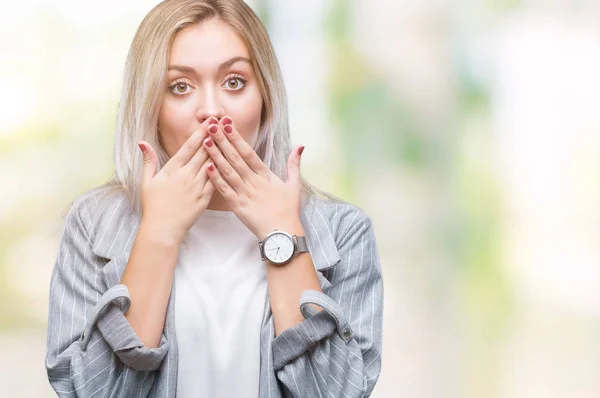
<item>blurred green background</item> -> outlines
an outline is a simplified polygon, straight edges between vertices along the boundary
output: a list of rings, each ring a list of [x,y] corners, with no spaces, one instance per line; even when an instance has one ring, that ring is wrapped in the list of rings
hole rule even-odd
[[[361,207],[373,218],[384,273],[385,295],[383,371],[372,397],[564,397],[591,398],[600,396],[600,119],[600,3],[596,1],[539,1],[259,0],[248,2],[267,25],[285,76],[294,142],[305,145],[302,174],[316,185]],[[145,0],[86,2],[39,0],[13,3],[0,17],[0,353],[0,384],[7,397],[53,397],[45,375],[44,362],[49,280],[62,231],[61,213],[76,196],[111,177],[112,148],[121,77],[128,47],[143,16],[158,2]]]

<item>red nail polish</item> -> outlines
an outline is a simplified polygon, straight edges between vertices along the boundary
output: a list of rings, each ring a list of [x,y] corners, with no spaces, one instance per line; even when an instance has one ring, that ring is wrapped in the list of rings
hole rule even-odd
[[[218,126],[215,124],[213,124],[209,126],[208,131],[212,134],[216,134],[218,130]]]
[[[211,147],[213,146],[213,141],[210,139],[209,139],[205,142],[206,144],[206,146]]]
[[[208,119],[208,123],[211,124],[216,124],[218,123],[218,119],[215,117],[211,117]]]
[[[227,134],[231,134],[233,130],[231,125],[229,124],[228,124],[224,126],[223,129]]]
[[[208,167],[208,170],[212,172],[214,172],[215,169],[213,165],[211,163]]]
[[[305,146],[301,146],[300,148],[299,146],[298,153],[299,155],[303,155],[302,154],[304,150]]]
[[[224,117],[222,120],[222,124],[224,125],[228,125],[232,124],[232,120],[228,117]]]

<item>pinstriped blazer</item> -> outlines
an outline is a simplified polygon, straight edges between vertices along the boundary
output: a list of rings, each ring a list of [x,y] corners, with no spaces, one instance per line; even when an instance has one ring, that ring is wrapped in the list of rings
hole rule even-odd
[[[50,283],[50,297],[45,365],[50,383],[60,397],[175,397],[177,381],[177,346],[174,327],[174,294],[172,289],[163,333],[158,348],[145,347],[124,316],[130,305],[128,287],[120,283],[140,222],[139,217],[134,216],[125,194],[117,193],[102,201],[97,194],[83,195],[75,200],[67,215]],[[356,206],[313,198],[302,207],[301,216],[309,248],[323,292],[308,290],[303,292],[299,305],[305,320],[275,337],[274,325],[268,297],[265,304],[261,329],[260,397],[369,397],[380,374],[382,340],[383,282],[373,228],[370,218]],[[308,303],[320,305],[324,309],[317,313]],[[241,330],[238,338],[245,338]]]

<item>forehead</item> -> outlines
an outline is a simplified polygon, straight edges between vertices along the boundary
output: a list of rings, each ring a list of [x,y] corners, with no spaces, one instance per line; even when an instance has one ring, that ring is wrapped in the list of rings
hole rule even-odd
[[[244,56],[250,59],[250,54],[244,42],[234,30],[227,24],[217,19],[212,19],[186,28],[177,33],[172,43],[169,60],[170,64],[185,64],[201,68],[215,66],[235,56]]]

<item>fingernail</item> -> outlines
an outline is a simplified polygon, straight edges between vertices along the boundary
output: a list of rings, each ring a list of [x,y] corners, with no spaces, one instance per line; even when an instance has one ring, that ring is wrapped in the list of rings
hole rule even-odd
[[[211,164],[208,166],[208,170],[212,172],[214,172],[215,169],[214,168],[213,164]]]
[[[138,146],[143,153],[144,151],[144,147],[143,143],[139,142],[138,145]]]
[[[218,123],[218,119],[215,117],[210,117],[208,120],[208,124],[216,124]]]
[[[232,120],[228,117],[224,117],[222,120],[222,124],[224,125],[228,125],[232,124]]]
[[[231,125],[229,124],[228,124],[224,126],[223,129],[227,134],[231,134],[233,130]]]
[[[205,142],[206,146],[211,147],[213,146],[213,142],[212,139],[208,138],[210,139],[205,140]]]
[[[218,126],[215,124],[211,124],[213,125],[209,126],[208,131],[212,134],[216,134],[218,130]]]
[[[302,154],[304,150],[305,146],[300,146],[302,147],[299,147],[298,151],[298,155],[302,155]]]

